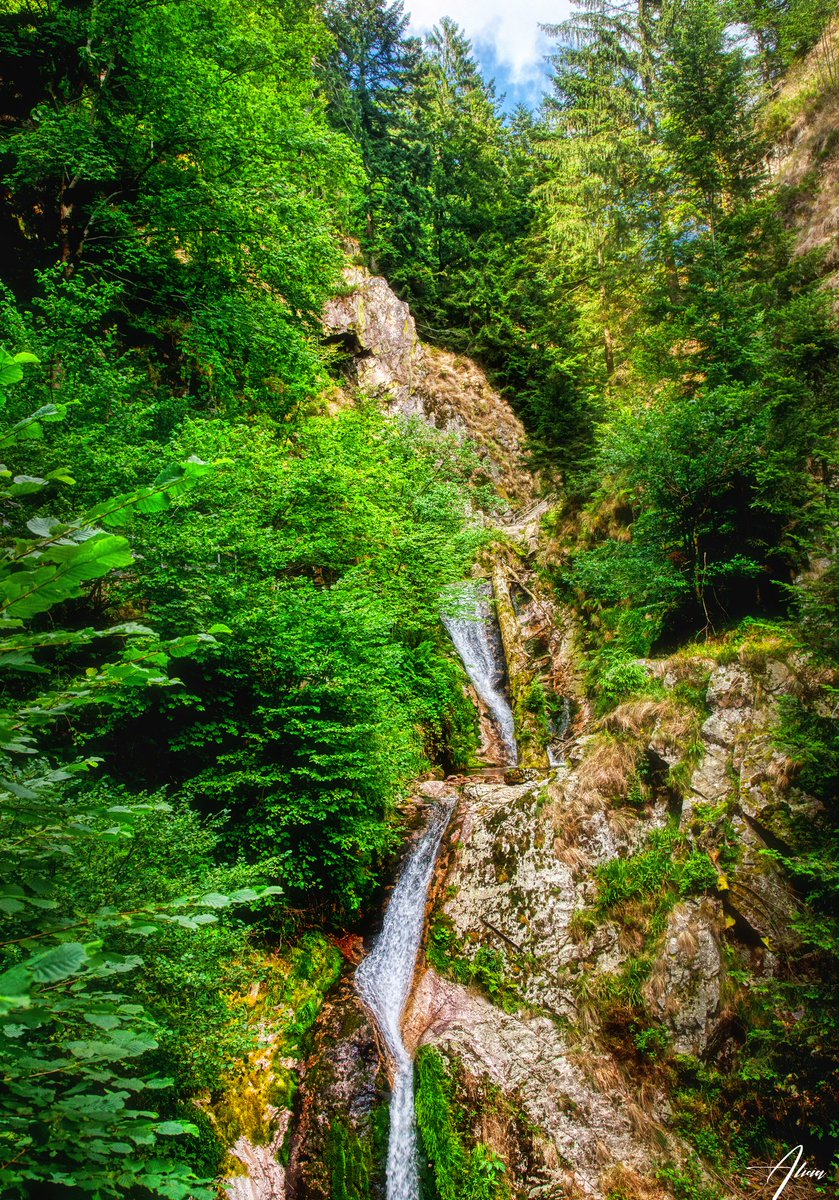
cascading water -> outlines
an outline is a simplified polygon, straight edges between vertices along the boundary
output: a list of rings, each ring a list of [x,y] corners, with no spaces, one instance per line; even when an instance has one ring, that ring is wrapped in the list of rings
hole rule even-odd
[[[454,802],[453,795],[448,802],[442,801],[433,810],[427,827],[403,866],[386,911],[382,929],[373,949],[358,968],[354,981],[359,994],[374,1016],[393,1062],[394,1076],[390,1108],[390,1127],[387,1164],[387,1200],[419,1200],[419,1182],[415,1120],[413,1063],[402,1039],[401,1024],[405,1005],[411,989],[424,924],[427,895],[440,842],[450,817]]]
[[[390,1127],[387,1162],[387,1200],[419,1200],[419,1176],[415,1119],[413,1062],[403,1042],[401,1028],[403,1013],[410,993],[424,924],[427,895],[439,846],[454,804],[454,796],[434,807],[426,829],[404,863],[385,914],[382,930],[373,949],[356,971],[355,982],[358,993],[375,1018],[393,1065],[394,1074],[390,1108]],[[442,618],[478,695],[490,711],[501,738],[508,763],[515,766],[517,757],[513,714],[503,690],[504,672],[503,646],[488,603],[491,593],[488,585],[474,584],[457,588],[456,615],[445,614]]]
[[[510,765],[516,765],[517,755],[513,714],[503,688],[504,672],[503,650],[500,646],[500,636],[493,618],[489,602],[490,590],[488,585],[470,584],[458,589],[458,611],[455,617],[444,613],[442,619],[462,660],[470,680],[479,696],[488,707],[501,737]]]

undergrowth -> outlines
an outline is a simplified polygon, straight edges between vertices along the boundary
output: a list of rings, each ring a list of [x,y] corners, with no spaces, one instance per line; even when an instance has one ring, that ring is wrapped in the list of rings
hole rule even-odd
[[[470,954],[463,939],[459,938],[449,917],[437,914],[431,921],[428,932],[427,955],[428,961],[438,973],[466,986],[475,984],[495,1003],[506,1011],[517,1011],[522,1005],[522,1001],[509,977],[509,966],[505,952],[481,944]]]
[[[506,1165],[498,1155],[480,1141],[469,1147],[468,1114],[458,1100],[454,1082],[441,1055],[430,1047],[422,1047],[416,1057],[416,1103],[417,1125],[420,1140],[423,1200],[506,1200],[510,1193],[506,1177]]]

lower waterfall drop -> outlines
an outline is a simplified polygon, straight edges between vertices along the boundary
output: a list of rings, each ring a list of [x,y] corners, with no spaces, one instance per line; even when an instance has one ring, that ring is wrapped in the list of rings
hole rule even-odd
[[[455,800],[455,796],[440,802],[433,810],[426,828],[404,864],[386,911],[382,929],[373,949],[358,968],[355,978],[357,991],[374,1016],[394,1066],[387,1165],[387,1200],[419,1200],[419,1179],[415,1117],[413,1062],[403,1042],[401,1030],[402,1017],[411,988],[424,925],[427,895],[440,842],[449,821]]]

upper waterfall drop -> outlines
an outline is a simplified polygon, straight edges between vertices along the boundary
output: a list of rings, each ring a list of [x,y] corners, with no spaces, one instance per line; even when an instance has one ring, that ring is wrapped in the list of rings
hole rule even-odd
[[[443,613],[442,620],[458,652],[471,682],[479,696],[489,709],[507,755],[507,765],[516,766],[518,757],[513,713],[504,688],[505,666],[500,634],[492,612],[490,584],[470,583],[458,588],[458,610],[456,616]]]

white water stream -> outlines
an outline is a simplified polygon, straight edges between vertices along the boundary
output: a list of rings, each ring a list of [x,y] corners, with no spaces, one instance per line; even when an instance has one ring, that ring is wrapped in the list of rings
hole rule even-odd
[[[356,972],[355,983],[360,996],[372,1012],[385,1042],[394,1067],[387,1166],[387,1200],[419,1200],[419,1182],[415,1119],[413,1062],[403,1042],[401,1028],[403,1013],[411,988],[424,924],[427,895],[440,842],[451,815],[454,799],[438,804],[432,812],[428,825],[404,864],[391,897],[380,934],[372,951],[363,961]]]
[[[412,985],[424,925],[427,896],[439,845],[450,818],[455,796],[434,807],[427,826],[405,861],[386,910],[382,930],[372,950],[358,968],[355,978],[356,989],[376,1020],[394,1070],[390,1110],[390,1125],[387,1164],[387,1200],[419,1200],[419,1178],[415,1113],[413,1063],[401,1036],[402,1018]],[[513,715],[503,689],[504,661],[500,636],[489,606],[489,591],[486,585],[467,585],[459,589],[457,615],[442,617],[476,692],[489,709],[496,724],[510,765],[515,765],[517,757]]]
[[[456,616],[443,615],[442,619],[462,660],[470,680],[479,696],[489,709],[499,733],[507,755],[507,765],[516,766],[517,756],[513,714],[504,689],[504,662],[499,633],[490,608],[488,586],[467,585],[460,589],[460,610]]]

